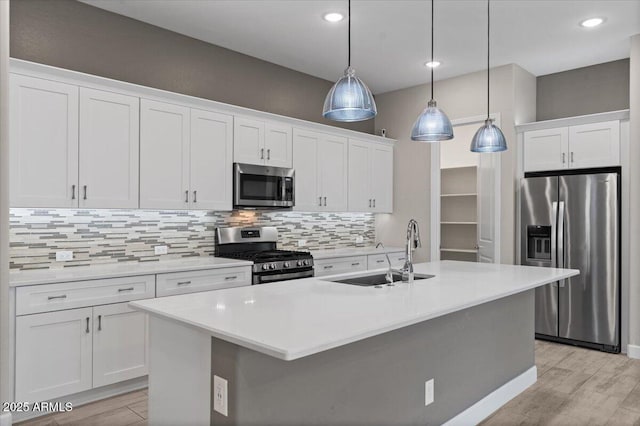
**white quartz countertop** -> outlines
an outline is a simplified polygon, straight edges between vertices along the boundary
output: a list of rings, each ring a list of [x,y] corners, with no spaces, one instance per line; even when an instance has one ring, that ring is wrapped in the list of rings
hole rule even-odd
[[[311,250],[310,251],[314,259],[338,258],[341,257],[355,256],[379,254],[399,252],[403,252],[405,248],[394,247],[376,248],[373,246],[369,246],[365,247],[359,247],[335,249]]]
[[[253,262],[208,256],[207,257],[189,258],[175,260],[133,263],[112,264],[96,266],[78,267],[59,269],[51,269],[28,271],[21,271],[11,272],[9,278],[10,286],[16,287],[21,286],[97,279],[154,274],[212,269],[242,266],[252,266]]]
[[[130,306],[148,313],[195,327],[213,336],[283,360],[293,360],[370,337],[529,290],[533,288],[578,274],[577,270],[448,261],[441,261],[414,265],[416,273],[434,274],[434,278],[380,289],[329,282],[330,277],[312,278],[131,302]]]

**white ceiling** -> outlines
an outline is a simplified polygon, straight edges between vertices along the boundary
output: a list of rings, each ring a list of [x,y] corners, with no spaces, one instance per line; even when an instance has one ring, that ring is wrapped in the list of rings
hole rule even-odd
[[[333,81],[343,74],[347,59],[347,20],[335,24],[320,19],[325,12],[334,11],[347,12],[347,0],[82,0],[89,4],[315,76]],[[515,62],[536,76],[629,57],[629,36],[640,33],[640,0],[493,0],[492,5],[492,67]],[[428,59],[430,3],[426,0],[352,0],[352,65],[375,94],[428,82],[428,70],[423,64]],[[486,67],[486,2],[482,0],[435,0],[436,33],[436,59],[443,63],[434,73],[437,80],[477,71]],[[578,25],[579,21],[594,16],[606,17],[606,22],[598,28],[586,29]]]

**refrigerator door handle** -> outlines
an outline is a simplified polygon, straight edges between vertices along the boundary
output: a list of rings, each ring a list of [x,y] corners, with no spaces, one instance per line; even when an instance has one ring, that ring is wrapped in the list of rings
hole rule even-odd
[[[565,202],[560,200],[559,205],[558,219],[557,234],[557,246],[558,248],[557,253],[558,259],[557,263],[559,268],[565,268],[564,243],[564,222]],[[559,283],[560,288],[565,286],[565,280],[561,280]]]
[[[557,232],[558,212],[558,203],[554,201],[552,204],[552,214],[553,216],[551,226],[551,267],[556,269],[557,265],[557,235],[556,230]]]

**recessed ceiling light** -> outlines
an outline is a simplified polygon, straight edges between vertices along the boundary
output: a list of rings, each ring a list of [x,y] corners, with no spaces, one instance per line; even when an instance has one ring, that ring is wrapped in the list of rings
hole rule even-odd
[[[431,68],[435,68],[441,65],[442,64],[438,61],[429,61],[424,64],[425,66]]]
[[[595,27],[603,23],[605,19],[601,18],[590,18],[580,22],[581,27],[591,28]]]
[[[326,13],[323,17],[324,20],[334,23],[343,20],[344,16],[340,13],[334,12],[330,12],[332,13]]]

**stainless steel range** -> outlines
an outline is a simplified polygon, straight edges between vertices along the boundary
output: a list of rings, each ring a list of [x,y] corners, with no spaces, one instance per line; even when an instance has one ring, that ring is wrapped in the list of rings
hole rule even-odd
[[[307,252],[284,250],[277,250],[277,243],[278,233],[276,227],[229,227],[216,229],[215,255],[219,257],[247,260],[254,262],[252,278],[252,284],[262,284],[271,282],[310,277],[314,276],[312,255]]]

